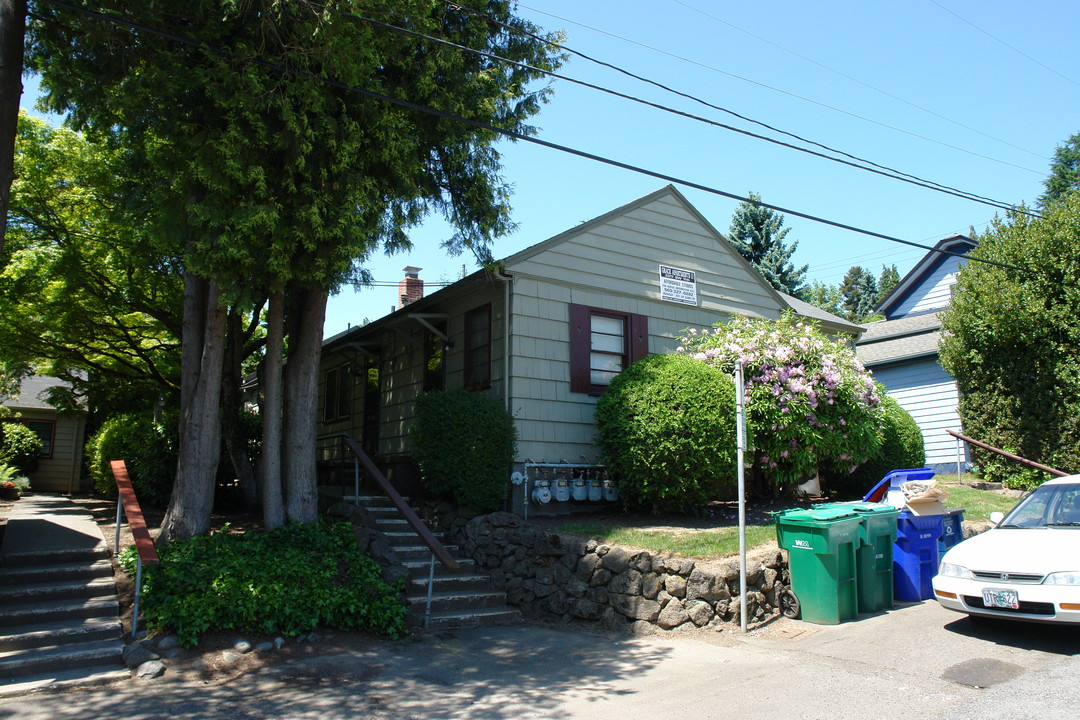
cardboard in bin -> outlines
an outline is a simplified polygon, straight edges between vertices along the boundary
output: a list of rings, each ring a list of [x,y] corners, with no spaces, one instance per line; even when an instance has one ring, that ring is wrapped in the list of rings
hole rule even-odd
[[[933,515],[942,515],[946,513],[946,508],[940,499],[934,498],[928,498],[924,499],[907,499],[906,507],[912,514],[920,516]]]

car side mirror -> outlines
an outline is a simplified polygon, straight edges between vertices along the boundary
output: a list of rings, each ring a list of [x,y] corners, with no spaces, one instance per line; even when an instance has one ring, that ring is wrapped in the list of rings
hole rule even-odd
[[[1004,512],[996,511],[989,514],[989,519],[995,526],[999,524],[1004,518]]]

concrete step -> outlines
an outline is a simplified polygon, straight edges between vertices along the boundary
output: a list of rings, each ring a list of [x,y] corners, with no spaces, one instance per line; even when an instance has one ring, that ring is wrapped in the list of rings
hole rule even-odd
[[[115,595],[83,599],[70,599],[17,604],[6,606],[0,614],[0,628],[17,628],[24,625],[35,625],[45,623],[93,617],[117,617],[119,613],[119,605]],[[2,632],[12,633],[11,629]]]
[[[431,613],[427,629],[432,631],[456,629],[494,625],[507,625],[521,622],[522,616],[518,610],[509,608],[491,608],[475,611],[447,612]],[[423,624],[423,616],[422,611],[417,625]]]
[[[359,498],[359,504],[369,509],[384,508],[390,508],[396,511],[396,509],[389,497],[380,495],[361,495]],[[407,505],[410,498],[402,496]],[[351,501],[352,496],[348,497]]]
[[[387,539],[391,546],[394,547],[419,544],[417,534],[410,529],[407,531],[398,531],[388,532],[384,531],[383,534]],[[445,542],[445,537],[443,533],[433,533],[434,537],[441,542]]]
[[[455,573],[457,574],[435,575],[433,586],[433,593],[457,591],[486,591],[491,589],[491,579],[488,575],[476,573]],[[411,579],[407,590],[409,595],[426,595],[428,576],[424,576]]]
[[[122,664],[123,642],[117,639],[114,640],[102,640],[77,644],[15,650],[0,653],[0,677],[7,678],[97,666],[113,663],[114,667]]]
[[[411,559],[401,562],[408,570],[411,578],[428,578],[430,558],[426,558],[422,560]],[[467,558],[457,558],[459,567],[456,573],[476,573],[475,562]],[[435,567],[435,576],[456,574],[443,567],[440,563],[436,562]]]
[[[102,543],[95,548],[54,550],[46,551],[34,551],[7,553],[0,557],[0,563],[4,568],[34,566],[39,566],[78,563],[94,563],[100,560],[107,560],[111,557],[107,547]]]
[[[113,568],[110,560],[97,560],[92,562],[83,561],[68,563],[6,567],[0,568],[0,585],[13,585],[36,582],[62,580],[72,580],[83,578],[113,577]]]
[[[461,611],[506,606],[506,592],[482,591],[447,591],[443,592],[433,593],[431,605],[433,611]],[[407,604],[410,612],[414,612],[418,608],[422,615],[426,604],[426,593],[407,597]]]
[[[24,649],[45,647],[103,640],[116,640],[122,638],[122,629],[119,618],[92,617],[73,620],[66,620],[7,628],[10,633],[0,634],[0,652]]]
[[[426,544],[413,544],[407,545],[393,545],[392,548],[395,556],[398,561],[403,562],[415,560],[419,560],[429,562],[432,554],[431,550]],[[457,546],[444,546],[453,558],[458,558]]]
[[[0,586],[0,605],[41,602],[66,599],[87,598],[115,595],[116,587],[112,576],[105,578],[93,578],[69,580],[65,579]]]
[[[132,674],[129,670],[113,663],[59,671],[38,673],[0,679],[0,697],[8,697],[28,695],[32,693],[63,691],[78,688],[96,686],[130,680]]]

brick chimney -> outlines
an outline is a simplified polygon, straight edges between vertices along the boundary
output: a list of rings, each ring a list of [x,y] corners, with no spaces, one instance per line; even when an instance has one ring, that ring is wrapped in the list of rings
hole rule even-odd
[[[420,299],[424,296],[424,282],[418,277],[418,273],[422,268],[408,266],[402,269],[406,276],[398,282],[398,297],[397,310]]]

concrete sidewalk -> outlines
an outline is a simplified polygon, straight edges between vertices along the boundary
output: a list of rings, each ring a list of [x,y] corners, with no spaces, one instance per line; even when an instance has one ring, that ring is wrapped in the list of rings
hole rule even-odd
[[[62,496],[36,493],[24,497],[16,502],[9,516],[0,550],[0,565],[13,564],[21,557],[37,554],[60,554],[75,551],[92,551],[107,550],[104,539],[95,520],[88,511]]]

